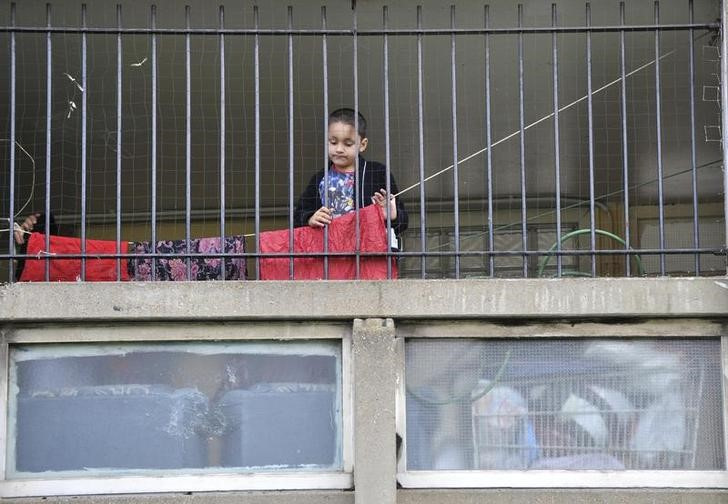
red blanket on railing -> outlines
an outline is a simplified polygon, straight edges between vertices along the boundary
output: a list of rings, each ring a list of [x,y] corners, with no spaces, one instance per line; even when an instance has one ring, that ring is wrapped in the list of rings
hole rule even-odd
[[[76,281],[81,279],[81,258],[65,259],[52,258],[54,255],[73,254],[81,254],[81,240],[77,238],[50,235],[50,250],[45,251],[45,235],[40,233],[32,233],[28,241],[27,254],[35,255],[37,259],[30,258],[25,260],[25,264],[19,281],[45,281],[45,257],[51,257],[50,264],[50,281]],[[86,281],[117,281],[116,259],[112,258],[98,259],[93,258],[94,254],[116,254],[116,241],[94,240],[86,239]],[[121,281],[128,281],[127,260],[121,259]],[[122,253],[126,253],[127,242],[122,242]]]
[[[360,252],[386,252],[388,247],[385,222],[378,206],[370,205],[359,210],[360,236]],[[334,253],[348,252],[354,253],[356,246],[356,214],[353,212],[333,220],[328,227],[328,251]],[[306,227],[294,228],[294,253],[322,253],[324,249],[324,229]],[[299,280],[324,279],[324,257],[294,258],[294,279]],[[286,280],[290,278],[289,272],[290,258],[260,258],[260,280]],[[265,232],[260,233],[260,249],[262,253],[289,253],[289,229]],[[356,279],[356,257],[350,256],[330,257],[328,263],[328,278],[333,280]],[[375,257],[361,256],[358,280],[387,279],[387,256]],[[392,262],[392,278],[397,278],[397,271],[394,259],[390,258]]]

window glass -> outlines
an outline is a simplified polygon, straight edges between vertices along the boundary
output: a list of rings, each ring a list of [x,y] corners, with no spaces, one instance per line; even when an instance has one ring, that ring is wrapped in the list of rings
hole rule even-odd
[[[40,345],[11,347],[9,466],[12,477],[31,477],[45,471],[60,472],[60,476],[125,471],[195,471],[271,469],[341,470],[341,351],[339,342],[286,343],[282,342],[98,345]]]
[[[408,470],[518,469],[681,470],[724,469],[720,368],[720,343],[718,339],[602,340],[483,340],[479,339],[409,339],[406,345],[406,453]]]

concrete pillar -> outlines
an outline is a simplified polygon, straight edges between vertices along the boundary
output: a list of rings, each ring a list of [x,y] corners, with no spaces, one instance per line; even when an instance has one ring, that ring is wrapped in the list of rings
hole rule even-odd
[[[354,470],[355,504],[396,504],[396,483],[395,394],[396,390],[395,367],[397,361],[395,353],[395,333],[392,319],[354,319],[352,352],[354,380]]]

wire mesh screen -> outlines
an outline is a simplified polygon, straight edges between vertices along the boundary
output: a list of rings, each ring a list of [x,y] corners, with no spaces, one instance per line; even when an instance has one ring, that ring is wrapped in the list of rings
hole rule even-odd
[[[720,359],[719,340],[489,340],[412,340],[406,343],[406,453],[408,470],[512,469],[691,470],[724,469]]]
[[[669,256],[666,260],[669,271],[677,273],[681,272],[688,273],[694,269],[697,261],[701,270],[708,272],[722,272],[725,266],[725,259],[718,254],[697,256],[686,254]],[[687,248],[689,243],[692,239],[693,226],[689,219],[675,219],[665,223],[665,234],[670,243],[679,248]],[[699,234],[700,242],[706,245],[712,244],[721,244],[725,242],[725,232],[720,219],[705,219],[700,223]],[[650,220],[642,221],[640,241],[647,247],[651,247],[658,243],[659,237],[658,223],[654,219]],[[659,271],[659,257],[650,255],[643,258],[645,268],[648,273],[655,273]]]
[[[462,278],[485,278],[489,277],[518,278],[522,276],[523,255],[521,253],[522,236],[519,230],[507,229],[497,229],[494,234],[493,243],[499,252],[498,256],[493,258],[492,267],[487,252],[488,232],[474,226],[463,226],[460,231],[460,272]],[[427,234],[427,249],[431,255],[425,263],[427,278],[444,278],[453,277],[454,250],[453,233],[447,229],[430,229]],[[554,244],[557,238],[555,230],[545,225],[529,225],[527,229],[530,241],[545,251]],[[556,276],[556,261],[550,254],[540,258],[533,256],[527,258],[532,269],[542,276]],[[422,263],[417,256],[405,256],[399,262],[399,275],[404,278],[416,278],[420,276]],[[408,231],[404,249],[411,251],[417,251],[421,249],[418,229]],[[584,270],[585,261],[578,256],[568,256],[561,258],[561,265],[575,272],[579,271],[580,261]],[[565,235],[570,231],[575,231],[577,227],[564,225],[561,232]]]
[[[720,109],[720,0],[652,0],[515,4],[509,0],[461,1],[451,7],[439,1],[337,2],[326,7],[316,0],[256,3],[232,0],[222,6],[198,0],[187,6],[173,2],[96,3],[20,1],[0,10],[0,26],[8,63],[0,74],[0,174],[0,276],[14,282],[24,259],[43,259],[47,271],[54,260],[49,241],[28,253],[21,242],[28,225],[13,239],[11,230],[33,212],[49,225],[52,214],[61,234],[79,239],[80,279],[85,279],[87,239],[116,241],[103,255],[124,261],[138,254],[154,262],[157,243],[184,239],[181,258],[195,257],[187,242],[199,238],[244,236],[245,251],[215,251],[231,259],[249,258],[248,277],[261,280],[260,261],[267,252],[293,262],[294,254],[330,254],[328,248],[270,252],[265,246],[269,231],[293,230],[293,211],[312,176],[330,166],[327,117],[332,110],[349,106],[367,117],[367,146],[361,157],[387,166],[409,221],[396,231],[406,248],[391,247],[391,240],[373,252],[358,245],[345,249],[357,263],[368,253],[397,258],[408,275],[425,278],[491,276],[563,276],[715,275],[726,273],[725,241],[706,240],[702,223],[715,221],[725,230]],[[672,220],[688,218],[688,241],[672,240],[668,229]],[[638,222],[645,214],[656,220],[655,237],[641,234]],[[357,200],[358,207],[368,205],[382,181]],[[149,241],[151,250],[140,254],[129,243]],[[548,241],[532,231],[537,227],[554,231]],[[646,267],[639,261],[648,256],[657,262]]]

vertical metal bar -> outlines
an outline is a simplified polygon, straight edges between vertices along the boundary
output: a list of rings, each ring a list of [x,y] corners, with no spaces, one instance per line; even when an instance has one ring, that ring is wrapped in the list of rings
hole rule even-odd
[[[325,32],[322,36],[322,56],[323,78],[323,100],[324,112],[323,116],[324,122],[323,126],[324,138],[324,150],[323,154],[324,166],[324,187],[328,189],[329,180],[328,132],[329,99],[328,92],[328,55],[327,36]],[[329,239],[328,226],[324,226],[324,259],[323,263],[324,269],[324,279],[328,279],[329,265],[328,248],[329,250]],[[326,30],[327,26],[326,11],[326,6],[321,6],[321,13],[322,29]],[[328,190],[324,190],[324,206],[329,207],[329,199]]]
[[[86,228],[87,194],[87,99],[88,92],[87,71],[87,35],[85,31],[81,34],[82,66],[82,110],[81,115],[82,119],[81,136],[81,221],[80,227],[81,243],[81,280],[85,282],[86,272]],[[81,23],[83,28],[87,28],[86,19],[86,4],[81,4]]]
[[[294,198],[294,120],[293,116],[294,112],[293,102],[294,98],[293,87],[294,83],[293,74],[294,69],[293,62],[293,36],[290,32],[293,27],[293,10],[292,6],[288,6],[288,27],[289,31],[288,40],[288,126],[289,170],[288,178],[289,182],[288,186],[289,226],[289,250],[291,253],[289,260],[289,279],[294,280],[294,262],[293,258],[294,246],[294,236],[293,232],[294,224],[293,220]]]
[[[460,239],[459,204],[458,143],[457,120],[457,91],[456,68],[456,37],[453,30],[450,37],[451,61],[451,92],[452,114],[453,163],[453,204],[454,226],[455,278],[460,278]],[[450,9],[451,27],[454,31],[456,27],[455,10],[455,5],[451,5]]]
[[[386,187],[385,187],[388,199],[391,193],[390,182],[390,167],[391,159],[390,136],[389,84],[389,58],[388,36],[385,31],[383,38],[383,55],[384,101],[385,135],[385,167]],[[385,206],[387,241],[387,253],[391,252],[392,246],[390,241],[391,235],[391,222],[390,207],[387,200]],[[386,31],[388,27],[388,13],[387,6],[383,6],[383,27]],[[387,256],[387,278],[391,280],[392,274],[392,267],[391,258]]]
[[[122,209],[121,202],[122,189],[121,170],[122,165],[121,161],[122,125],[122,40],[121,31],[117,32],[117,73],[116,128],[116,250],[117,254],[122,252],[121,247],[121,213]],[[120,3],[116,5],[117,28],[121,30],[122,26],[122,8]],[[117,281],[121,281],[121,258],[117,258],[116,265]]]
[[[8,250],[11,256],[8,266],[9,274],[9,282],[14,282],[14,262],[15,248],[13,227],[15,222],[15,210],[14,206],[15,196],[15,158],[16,136],[16,36],[14,31],[10,31],[10,38],[10,139],[9,152],[10,156],[9,179],[9,219]],[[12,27],[15,28],[16,18],[16,5],[13,1],[10,6],[10,22]]]
[[[520,170],[521,214],[522,249],[524,253],[522,257],[523,263],[522,268],[523,278],[528,277],[528,257],[525,253],[528,249],[527,226],[526,185],[525,152],[525,125],[524,102],[524,61],[523,32],[519,32],[518,37],[518,70],[519,104],[519,150]],[[518,4],[517,11],[518,25],[519,29],[523,27],[523,4]]]
[[[220,31],[219,36],[220,72],[220,141],[220,149],[219,153],[220,159],[220,171],[219,175],[220,187],[220,252],[225,253],[225,215],[226,211],[225,188],[226,183],[225,176],[225,137],[226,133],[225,124],[225,47],[224,34]],[[220,30],[224,30],[224,5],[219,5],[219,26]],[[220,278],[224,282],[226,274],[226,267],[227,261],[224,256],[220,262],[221,267]]]
[[[723,185],[724,207],[724,250],[728,250],[728,76],[728,44],[728,0],[723,0],[721,7],[721,57],[720,61],[721,71],[721,101],[722,105],[721,110],[721,131],[723,164]],[[728,273],[728,256],[726,262],[726,273]],[[725,437],[727,446],[728,444],[728,435]],[[726,450],[728,458],[728,446]]]
[[[628,140],[627,117],[627,104],[626,71],[625,30],[620,30],[620,73],[621,97],[620,101],[621,107],[622,156],[623,162],[623,189],[625,250],[630,250],[630,210],[629,187],[629,163]],[[629,254],[625,256],[625,271],[627,277],[631,276],[631,257]],[[625,26],[625,3],[620,1],[620,25]]]
[[[660,75],[660,30],[655,30],[655,89],[656,103],[655,107],[656,113],[656,131],[657,153],[658,189],[658,207],[659,229],[660,267],[660,275],[665,276],[665,254],[661,252],[665,249],[664,222],[664,194],[662,148],[661,134],[662,130],[661,119],[661,98]],[[659,25],[659,2],[655,0],[654,7],[654,19],[655,25]]]
[[[261,154],[260,143],[260,65],[259,53],[260,37],[258,32],[259,28],[259,14],[258,5],[253,5],[255,34],[254,41],[254,75],[255,127],[255,231],[256,257],[256,270],[258,279],[260,279],[260,185],[260,158]]]
[[[405,347],[405,338],[398,335],[395,339],[395,344],[394,348],[395,356],[394,363],[397,388],[396,389],[395,404],[403,406],[395,408],[396,422],[396,432],[400,435],[403,440],[407,440],[407,431],[406,426],[407,422],[406,413],[406,404],[408,395],[406,389],[406,370]],[[407,472],[407,450],[403,448],[398,455],[397,468],[397,473],[403,473]]]
[[[592,60],[591,31],[586,31],[587,87],[588,141],[589,175],[589,194],[590,216],[590,248],[591,276],[596,278],[596,236],[595,213],[594,148],[593,116],[592,75]],[[590,3],[586,3],[586,27],[591,26],[591,12]]]
[[[185,33],[185,244],[186,256],[185,260],[186,264],[186,278],[193,281],[191,269],[191,258],[189,255],[191,251],[191,76],[190,55],[191,57],[190,42],[190,32]],[[185,8],[185,25],[189,31],[191,23],[190,7],[188,4]]]
[[[492,161],[492,149],[491,98],[490,52],[490,36],[486,32],[484,36],[485,68],[485,74],[486,138],[487,152],[486,150],[487,192],[488,215],[487,219],[488,233],[488,251],[491,253],[488,255],[489,275],[491,278],[495,276],[495,258],[492,253],[495,247],[494,239],[493,198]],[[487,30],[489,27],[489,6],[485,4],[484,11],[484,25]]]
[[[725,372],[728,367],[728,337],[724,336],[720,338],[721,369],[723,369],[720,392],[722,410],[723,412],[728,404],[728,373]],[[728,435],[724,434],[728,431],[728,415],[723,414],[723,422],[722,426],[723,432],[723,468],[728,467]],[[725,7],[728,2],[724,1],[723,4],[721,33],[725,34],[725,29],[728,25],[725,16],[728,12]],[[725,57],[721,61],[722,71],[728,70],[724,65]],[[723,39],[723,49],[726,49],[726,38],[724,34]],[[724,147],[724,155],[726,154],[725,149],[725,143],[726,137],[723,133]],[[727,93],[724,93],[722,98],[726,98]],[[722,88],[725,90],[725,83]],[[724,114],[723,119],[727,119]],[[726,54],[724,51],[720,54]],[[724,163],[727,158],[724,157]]]
[[[354,441],[355,437],[354,428],[355,397],[354,399],[354,373],[353,335],[350,331],[348,334],[343,335],[341,342],[341,373],[340,377],[341,387],[341,416],[342,420],[341,435],[341,445],[342,471],[351,473],[354,469]]]
[[[157,62],[156,33],[151,33],[151,71],[152,101],[151,148],[151,230],[152,252],[157,254],[156,218],[157,202],[157,114]],[[156,29],[156,5],[151,5],[151,28]],[[152,262],[151,281],[156,280],[157,257],[153,257]]]
[[[420,259],[421,279],[426,278],[426,257],[424,254],[427,249],[426,222],[425,187],[424,140],[424,118],[423,95],[423,48],[422,44],[423,40],[422,33],[417,33],[417,74],[418,96],[418,145],[419,167],[419,178],[420,182],[419,187],[420,213],[420,245],[422,254]],[[418,30],[422,29],[423,20],[422,17],[422,5],[417,5],[417,26]]]
[[[45,177],[45,197],[44,208],[45,250],[50,252],[50,235],[51,231],[50,226],[51,158],[52,92],[52,40],[51,31],[49,30],[46,35],[46,141],[45,158],[46,156]],[[46,282],[50,281],[50,257],[47,255],[44,262],[45,269],[44,276]],[[46,6],[47,27],[51,28],[52,24],[51,19],[51,12],[52,8],[50,2]]]
[[[552,75],[553,84],[554,148],[555,184],[556,224],[556,247],[557,255],[556,259],[557,271],[557,277],[561,277],[563,258],[560,253],[561,251],[562,227],[561,210],[561,187],[560,180],[561,176],[560,165],[560,141],[559,110],[558,53],[558,37],[555,31],[552,34],[552,56],[553,60],[552,67],[553,77]],[[558,23],[557,10],[556,4],[552,4],[552,27],[556,27]]]
[[[363,182],[360,178],[359,169],[359,153],[357,148],[355,159],[355,210],[355,278],[360,279],[361,241],[361,236],[359,210],[363,204],[362,186]],[[355,126],[358,141],[359,135],[358,127],[359,121],[359,113],[358,50],[358,22],[356,1],[353,4],[353,83]]]
[[[692,185],[693,203],[693,244],[696,249],[700,248],[699,225],[698,189],[697,180],[696,146],[695,127],[695,77],[694,54],[694,29],[690,27],[688,34],[690,93],[690,126]],[[696,253],[694,259],[695,275],[700,277],[700,254]],[[688,4],[689,10],[689,20],[690,24],[694,24],[694,7],[693,0],[689,0]]]
[[[9,382],[17,376],[17,370],[9,370],[9,345],[4,342],[0,344],[0,445],[0,449],[4,453],[16,453],[16,436],[9,435],[8,430],[9,388]],[[6,457],[0,457],[0,476],[3,480],[7,479],[7,475]],[[15,221],[11,218],[11,224]],[[14,233],[10,232],[11,236]]]

